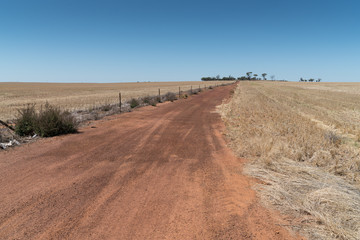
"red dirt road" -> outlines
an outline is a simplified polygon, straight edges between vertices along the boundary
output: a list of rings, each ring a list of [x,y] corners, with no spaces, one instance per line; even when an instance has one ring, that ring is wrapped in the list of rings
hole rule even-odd
[[[222,135],[223,125],[219,115],[215,112],[215,106],[221,104],[234,86],[226,86],[202,93],[189,99],[162,104],[157,107],[146,107],[133,112],[112,117],[95,123],[96,128],[84,127],[80,134],[70,135],[41,140],[35,143],[0,152],[0,239],[294,239],[291,234],[279,226],[280,218],[273,213],[260,206],[254,192],[250,187],[252,181],[242,174],[243,160],[236,158],[227,147]]]

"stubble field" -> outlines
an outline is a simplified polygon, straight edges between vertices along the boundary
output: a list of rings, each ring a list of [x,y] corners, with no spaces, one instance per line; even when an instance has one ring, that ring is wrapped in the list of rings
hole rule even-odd
[[[229,81],[211,81],[207,82],[195,81],[185,81],[181,82],[149,82],[127,83],[12,83],[0,83],[0,119],[4,121],[12,119],[17,115],[17,109],[29,103],[34,104],[39,108],[47,102],[67,110],[87,110],[87,109],[118,102],[118,95],[120,91],[124,101],[134,98],[146,96],[157,95],[160,87],[162,95],[168,92],[178,92],[179,87],[183,90],[189,90],[191,86],[195,89],[201,87],[201,88],[218,85],[224,83],[229,83]]]
[[[249,163],[245,169],[248,174],[260,180],[256,187],[266,205],[275,207],[287,216],[291,217],[291,227],[305,235],[310,239],[360,239],[360,104],[360,83],[315,83],[267,82],[258,82],[240,82],[231,101],[218,108],[221,113],[227,127],[227,135],[230,140],[231,147],[238,156],[249,159]]]

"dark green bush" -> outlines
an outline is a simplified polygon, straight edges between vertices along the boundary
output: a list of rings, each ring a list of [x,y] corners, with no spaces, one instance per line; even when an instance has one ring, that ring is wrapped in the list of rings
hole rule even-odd
[[[16,133],[21,136],[29,135],[33,135],[35,132],[35,125],[37,122],[37,115],[35,109],[35,105],[33,104],[29,104],[25,107],[20,109],[18,109],[18,116],[16,121],[15,130]]]
[[[36,133],[43,137],[48,137],[77,132],[77,123],[75,119],[70,112],[66,111],[61,111],[58,107],[52,106],[46,102],[45,108],[41,110],[38,116],[38,122],[36,125]]]
[[[135,108],[135,107],[139,106],[139,102],[138,99],[132,98],[130,101],[130,106],[131,108]]]
[[[58,108],[46,103],[44,108],[42,108],[40,112],[36,113],[34,105],[29,105],[25,108],[18,110],[19,115],[16,121],[16,125],[15,127],[16,133],[22,136],[27,135],[31,135],[35,133],[43,137],[49,137],[64,134],[77,132],[78,124],[73,116],[67,111],[62,111]]]

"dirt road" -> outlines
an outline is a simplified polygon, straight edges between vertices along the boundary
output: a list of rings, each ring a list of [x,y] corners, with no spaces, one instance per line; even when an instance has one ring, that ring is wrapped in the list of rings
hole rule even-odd
[[[0,239],[292,239],[292,235],[280,227],[281,219],[260,206],[254,192],[250,187],[251,180],[241,174],[243,160],[237,159],[227,147],[222,134],[223,126],[220,118],[214,108],[227,98],[234,85],[215,89],[190,98],[172,103],[165,103],[155,107],[148,107],[100,121],[94,123],[95,128],[84,127],[79,134],[43,139],[35,143],[9,150],[0,152]]]

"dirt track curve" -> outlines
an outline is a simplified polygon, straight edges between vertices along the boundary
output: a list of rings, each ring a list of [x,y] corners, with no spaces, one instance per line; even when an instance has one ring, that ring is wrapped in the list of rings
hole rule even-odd
[[[185,100],[162,104],[155,107],[145,107],[133,112],[111,117],[94,123],[95,128],[85,127],[77,134],[46,139],[10,150],[0,152],[0,239],[293,239],[292,235],[280,226],[281,220],[273,213],[260,206],[254,192],[250,187],[251,180],[241,174],[243,160],[237,159],[227,147],[222,134],[223,127],[220,117],[215,111],[215,106],[221,104],[222,100],[228,97],[233,86],[226,86],[202,93]]]

